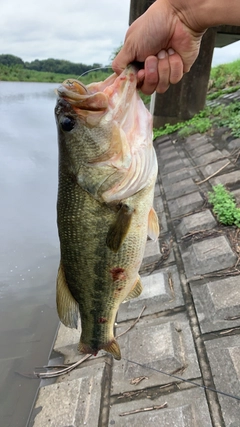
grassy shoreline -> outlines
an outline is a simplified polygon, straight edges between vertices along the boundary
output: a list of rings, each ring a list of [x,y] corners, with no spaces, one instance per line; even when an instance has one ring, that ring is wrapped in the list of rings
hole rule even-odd
[[[204,133],[210,131],[213,126],[226,126],[230,128],[235,137],[240,137],[240,102],[229,106],[207,106],[190,120],[177,123],[176,125],[171,125],[167,124],[159,129],[154,129],[154,137],[172,133],[178,131],[179,136],[184,137],[196,132]],[[85,84],[105,80],[112,72],[111,68],[108,72],[100,70],[96,71],[91,71],[87,74],[83,76],[79,76],[71,74],[63,74],[51,72],[39,71],[28,69],[21,65],[13,65],[9,66],[0,64],[0,81],[39,82],[60,83],[67,79],[74,78],[79,79]],[[207,101],[213,100],[224,94],[236,91],[240,89],[240,59],[231,63],[220,65],[211,69],[208,92],[207,97]],[[150,103],[150,97],[140,93],[145,104]]]
[[[16,65],[12,66],[8,66],[0,64],[0,81],[7,81],[11,82],[15,81],[22,82],[30,82],[61,83],[67,79],[73,78],[77,79],[81,78],[81,81],[86,84],[90,83],[94,81],[100,81],[105,79],[112,73],[111,69],[109,72],[101,71],[94,71],[90,72],[84,76],[75,75],[41,71],[26,69],[21,66]]]
[[[25,68],[21,65],[6,65],[0,64],[0,81],[15,81],[48,82],[54,82],[59,83],[68,78],[79,78],[79,75],[67,74],[32,70],[34,69]],[[238,84],[240,85],[240,59],[231,63],[219,65],[211,69],[209,84],[209,93],[216,93],[226,88],[229,88]],[[112,72],[110,68],[109,72],[99,70],[91,72],[85,76],[80,79],[93,81],[111,74]]]

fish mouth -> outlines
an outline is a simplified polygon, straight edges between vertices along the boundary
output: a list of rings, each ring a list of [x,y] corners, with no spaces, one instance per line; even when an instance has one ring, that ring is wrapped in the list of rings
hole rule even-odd
[[[76,111],[83,110],[91,112],[99,112],[103,113],[107,111],[109,107],[113,108],[116,103],[116,94],[121,96],[126,86],[127,86],[132,88],[131,92],[135,91],[137,84],[137,72],[138,70],[135,64],[131,64],[118,76],[114,73],[104,81],[97,83],[93,83],[86,86],[80,81],[76,79],[66,79],[57,90],[57,93],[59,97],[66,100]]]
[[[82,110],[95,111],[103,111],[107,109],[108,105],[108,100],[106,96],[101,92],[93,93],[89,92],[88,88],[84,84],[79,81],[75,79],[69,79],[64,81],[61,86],[56,90],[60,98],[64,98],[67,101],[74,107],[76,107]]]

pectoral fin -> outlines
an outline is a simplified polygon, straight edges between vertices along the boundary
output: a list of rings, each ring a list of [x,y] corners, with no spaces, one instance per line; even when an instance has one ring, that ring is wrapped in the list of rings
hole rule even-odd
[[[140,277],[138,275],[138,278],[136,282],[127,296],[123,302],[124,303],[130,300],[130,299],[137,298],[142,292],[143,288]]]
[[[107,246],[114,252],[117,252],[122,244],[127,233],[129,229],[134,209],[126,204],[123,204],[118,212],[115,222],[110,226],[107,236],[106,241]]]
[[[57,279],[57,309],[59,317],[61,321],[65,326],[77,329],[78,325],[79,311],[78,303],[76,301],[73,297],[69,289],[67,284],[63,267],[60,262]]]
[[[149,213],[148,220],[148,235],[152,240],[156,241],[159,235],[159,226],[158,217],[153,207],[152,207]]]

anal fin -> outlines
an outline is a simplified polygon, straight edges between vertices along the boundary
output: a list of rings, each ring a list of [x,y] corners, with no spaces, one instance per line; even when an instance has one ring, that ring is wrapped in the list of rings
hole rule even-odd
[[[160,230],[159,229],[159,223],[157,214],[153,207],[152,207],[149,213],[148,220],[148,235],[152,240],[156,241],[159,235]]]
[[[123,302],[124,303],[130,300],[130,299],[137,298],[142,292],[143,288],[140,277],[138,275],[138,278],[131,290]]]
[[[57,293],[56,298],[58,315],[61,321],[65,326],[77,329],[78,325],[79,312],[79,308],[78,304],[72,295],[68,287],[63,267],[60,261],[57,279]]]
[[[110,227],[107,235],[106,242],[107,246],[114,252],[117,252],[121,246],[127,233],[129,229],[132,217],[134,210],[135,209],[126,204],[123,204],[119,210],[115,221]]]

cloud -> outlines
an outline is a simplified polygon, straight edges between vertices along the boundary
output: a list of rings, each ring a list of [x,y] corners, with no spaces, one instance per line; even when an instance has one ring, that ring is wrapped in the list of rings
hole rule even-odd
[[[0,53],[9,53],[20,57],[25,61],[30,61],[36,59],[45,59],[50,57],[58,59],[65,59],[73,62],[89,64],[98,63],[105,65],[109,63],[111,54],[124,40],[128,25],[130,4],[130,0],[123,0],[119,1],[109,0],[67,0],[43,0],[36,2],[25,0],[21,2],[16,0],[1,3],[1,23],[0,30],[1,48]],[[240,41],[224,48],[214,50],[213,65],[231,61],[240,57]]]
[[[105,64],[109,63],[109,58],[114,49],[118,47],[124,39],[128,26],[130,0],[122,0],[116,3],[111,0],[104,0],[100,2],[95,0],[68,0],[67,2],[62,0],[57,3],[52,0],[41,0],[41,2],[34,2],[26,0],[19,5],[18,0],[13,0],[8,5],[5,1],[1,6],[1,25],[0,29],[1,47],[1,53],[10,53],[20,57],[24,60],[42,59],[51,57],[89,64],[96,62]]]

